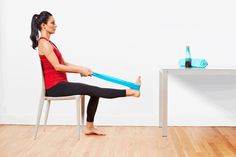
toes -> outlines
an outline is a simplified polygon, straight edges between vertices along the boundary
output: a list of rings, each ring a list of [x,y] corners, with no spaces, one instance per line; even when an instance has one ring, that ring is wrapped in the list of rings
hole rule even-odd
[[[99,130],[95,128],[91,130],[87,130],[83,133],[86,135],[98,135],[105,136],[106,134],[101,131],[99,131]]]
[[[105,135],[105,133],[97,129],[94,131],[99,135]]]

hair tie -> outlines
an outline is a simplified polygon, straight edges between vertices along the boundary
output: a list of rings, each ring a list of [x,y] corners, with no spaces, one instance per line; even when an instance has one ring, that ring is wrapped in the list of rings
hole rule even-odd
[[[40,16],[36,14],[35,18],[38,19],[39,17]]]

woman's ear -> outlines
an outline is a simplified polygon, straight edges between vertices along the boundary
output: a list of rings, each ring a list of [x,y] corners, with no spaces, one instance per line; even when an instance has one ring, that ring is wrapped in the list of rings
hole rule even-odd
[[[45,29],[45,24],[43,22],[41,25],[42,30],[43,29]]]

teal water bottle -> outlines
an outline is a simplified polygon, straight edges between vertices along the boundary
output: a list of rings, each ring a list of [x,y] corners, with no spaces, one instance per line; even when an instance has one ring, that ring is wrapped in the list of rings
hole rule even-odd
[[[186,46],[186,50],[185,63],[185,67],[187,68],[191,68],[192,67],[191,63],[192,59],[191,61],[190,47],[188,46]]]

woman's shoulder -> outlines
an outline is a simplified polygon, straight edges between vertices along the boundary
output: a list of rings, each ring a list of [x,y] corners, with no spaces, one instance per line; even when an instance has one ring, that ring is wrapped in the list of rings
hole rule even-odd
[[[39,40],[38,43],[38,47],[45,48],[52,48],[52,46],[48,41],[44,40]]]
[[[51,44],[46,40],[38,40],[38,48],[39,54],[43,55],[43,53],[44,51],[53,50],[53,48]]]

